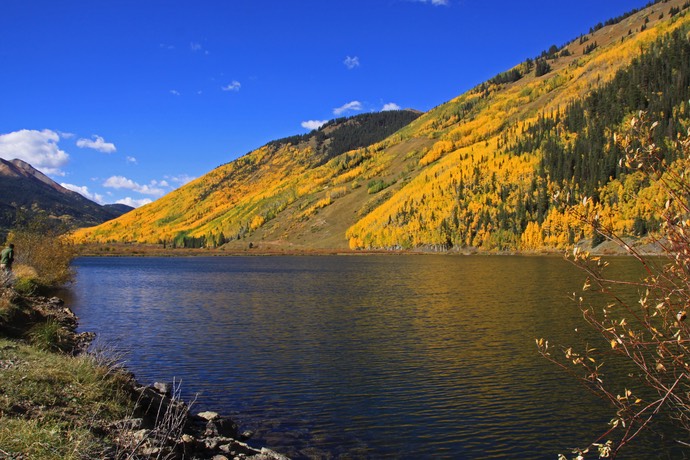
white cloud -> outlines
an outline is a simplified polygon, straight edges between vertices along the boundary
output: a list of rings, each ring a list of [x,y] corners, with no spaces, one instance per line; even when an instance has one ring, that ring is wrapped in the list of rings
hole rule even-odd
[[[138,164],[138,162],[136,158],[131,156],[126,156],[126,162],[129,163],[134,164]]]
[[[430,3],[435,6],[447,6],[451,3],[450,2],[449,0],[412,0],[421,3]]]
[[[161,189],[156,181],[152,181],[151,185],[142,185],[122,176],[112,176],[103,183],[105,187],[117,189],[128,189],[142,194],[156,196],[160,197],[165,194],[165,190]]]
[[[352,56],[347,56],[343,63],[347,68],[351,70],[360,66],[359,57],[355,56],[351,57]]]
[[[388,111],[401,110],[401,108],[398,104],[394,103],[390,102],[392,103],[388,103],[383,106],[382,111]]]
[[[60,137],[58,133],[47,129],[41,131],[24,129],[22,130],[0,135],[0,157],[7,160],[18,159],[25,161],[46,174],[64,175],[60,168],[66,164],[69,159],[69,155],[58,147]]]
[[[170,94],[174,95],[175,96],[179,96],[182,94],[178,91],[173,89],[174,90],[170,90]]]
[[[60,185],[65,188],[80,194],[85,197],[100,204],[104,204],[104,197],[97,193],[91,193],[86,186],[79,186],[67,183],[61,183]]]
[[[197,178],[184,174],[176,176],[165,176],[165,178],[181,186],[186,184],[192,181]]]
[[[147,198],[141,199],[134,199],[130,197],[125,197],[127,198],[121,199],[116,201],[117,204],[123,204],[136,208],[143,206],[152,202],[152,200]]]
[[[358,101],[352,101],[338,108],[333,109],[334,116],[335,115],[340,115],[348,111],[360,111],[364,108],[363,107],[362,103]]]
[[[319,128],[328,122],[328,120],[307,120],[309,121],[304,121],[300,124],[304,129],[314,130]]]
[[[209,51],[205,49],[204,48],[202,44],[198,42],[191,42],[190,45],[190,50],[195,53],[200,52],[201,52],[205,55],[209,55]]]
[[[235,80],[233,81],[227,85],[220,88],[224,91],[235,91],[235,92],[239,91],[241,87],[241,83]]]
[[[89,139],[81,138],[77,140],[76,145],[81,148],[86,148],[93,149],[99,151],[103,153],[113,153],[117,150],[113,143],[105,142],[104,138],[97,135],[93,135],[93,140]]]

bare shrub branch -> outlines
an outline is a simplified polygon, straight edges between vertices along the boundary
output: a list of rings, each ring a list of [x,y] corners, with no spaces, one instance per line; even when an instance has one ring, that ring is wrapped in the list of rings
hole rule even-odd
[[[617,140],[627,154],[621,162],[630,169],[640,171],[668,197],[662,209],[657,209],[662,225],[654,240],[661,253],[659,257],[643,254],[614,232],[608,222],[603,221],[593,200],[586,199],[572,210],[581,220],[606,239],[615,243],[638,261],[644,274],[641,280],[614,279],[606,273],[607,261],[576,248],[568,258],[588,275],[584,290],[592,290],[608,301],[604,307],[589,306],[582,297],[578,298],[584,319],[603,338],[604,346],[596,347],[586,346],[584,351],[574,351],[572,347],[563,347],[562,353],[554,356],[548,342],[543,339],[536,340],[540,353],[586,385],[591,390],[611,403],[615,411],[608,429],[586,448],[574,450],[578,458],[595,451],[602,457],[614,457],[652,423],[666,417],[683,429],[684,436],[690,435],[690,327],[687,320],[690,302],[690,133],[665,146],[654,145],[652,134],[657,125],[648,120],[643,112],[632,119],[627,133]],[[616,360],[629,370],[624,388],[616,389],[603,372],[605,360]],[[640,297],[632,303],[624,293],[636,289]],[[677,443],[688,445],[682,438]],[[616,441],[607,438],[615,435]]]

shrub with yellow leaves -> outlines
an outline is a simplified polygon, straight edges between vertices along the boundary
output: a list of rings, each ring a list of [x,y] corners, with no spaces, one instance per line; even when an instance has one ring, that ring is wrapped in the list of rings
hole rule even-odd
[[[9,233],[8,241],[15,244],[15,261],[14,276],[18,281],[25,280],[30,280],[39,287],[51,288],[58,287],[71,281],[74,275],[70,265],[74,254],[73,245],[64,235],[61,228],[52,220],[39,214],[25,219],[21,218],[18,225]]]

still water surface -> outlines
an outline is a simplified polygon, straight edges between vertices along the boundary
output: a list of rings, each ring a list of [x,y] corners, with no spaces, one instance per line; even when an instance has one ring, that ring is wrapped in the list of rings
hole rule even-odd
[[[74,262],[78,275],[69,300],[81,322],[81,329],[96,332],[100,341],[129,352],[127,364],[141,382],[182,380],[184,394],[189,398],[198,393],[196,410],[210,409],[232,416],[242,428],[256,431],[252,445],[265,446],[296,458],[553,458],[573,447],[583,446],[604,430],[611,414],[603,403],[536,353],[535,338],[545,337],[556,343],[578,344],[585,328],[578,308],[568,296],[581,288],[585,275],[559,257],[359,256],[300,257],[146,258],[79,258]],[[635,272],[632,261],[618,260],[617,270]],[[642,451],[635,458],[652,458],[652,450]]]

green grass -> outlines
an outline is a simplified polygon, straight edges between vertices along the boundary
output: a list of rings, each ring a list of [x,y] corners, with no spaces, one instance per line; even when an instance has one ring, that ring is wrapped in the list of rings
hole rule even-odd
[[[67,335],[60,323],[49,318],[47,321],[36,324],[30,329],[27,335],[31,344],[42,350],[55,351],[67,351],[71,345]]]
[[[92,356],[86,355],[75,357],[0,338],[0,456],[5,453],[11,456],[21,454],[33,459],[59,459],[98,458],[103,442],[90,429],[131,416],[133,405],[131,397],[127,392],[124,375],[98,364]]]
[[[28,296],[33,295],[39,290],[39,285],[38,281],[34,278],[22,277],[18,277],[14,283],[13,287],[19,294]]]
[[[90,454],[95,454],[102,448],[96,438],[85,428],[71,428],[62,423],[29,419],[15,419],[0,415],[0,456],[5,454],[11,457],[21,454],[25,456],[20,458],[43,459],[88,459]]]

